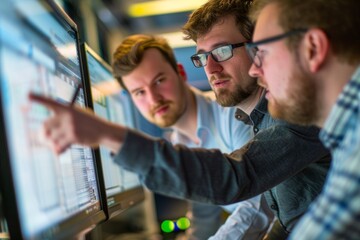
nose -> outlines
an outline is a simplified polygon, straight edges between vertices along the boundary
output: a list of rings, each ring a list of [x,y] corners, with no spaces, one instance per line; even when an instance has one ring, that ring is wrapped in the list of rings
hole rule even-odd
[[[147,101],[152,105],[156,105],[162,98],[162,96],[159,91],[155,90],[157,89],[151,89],[153,90],[149,90]]]
[[[251,77],[258,77],[262,76],[262,69],[255,66],[255,64],[253,63],[250,68],[249,71],[250,72],[248,72]]]
[[[205,70],[205,71],[207,75],[210,75],[214,73],[221,72],[223,69],[222,65],[214,60],[212,56],[210,55],[208,55],[207,59],[207,63],[205,67],[204,66]]]

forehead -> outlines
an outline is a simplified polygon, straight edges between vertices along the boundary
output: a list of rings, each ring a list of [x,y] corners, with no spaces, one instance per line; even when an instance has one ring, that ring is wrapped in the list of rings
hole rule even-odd
[[[222,44],[236,43],[240,42],[245,41],[244,37],[240,32],[236,23],[234,16],[227,16],[222,18],[215,24],[213,26],[210,31],[198,37],[197,42],[197,51],[209,51],[213,49],[213,48]]]
[[[133,88],[138,87],[141,85],[149,83],[154,80],[154,78],[160,74],[175,73],[175,71],[170,64],[161,53],[158,49],[154,48],[150,48],[145,51],[142,59],[139,65],[132,71],[128,74],[122,77],[123,81],[127,88]]]
[[[144,53],[140,63],[133,71],[139,71],[146,74],[146,73],[150,72],[159,71],[166,69],[171,68],[170,64],[163,55],[159,49],[155,48],[150,48],[144,51]]]
[[[253,36],[253,41],[257,41],[280,33],[284,32],[281,26],[279,25],[278,20],[279,12],[278,8],[276,4],[269,4],[263,8],[260,13],[256,22],[255,28]]]

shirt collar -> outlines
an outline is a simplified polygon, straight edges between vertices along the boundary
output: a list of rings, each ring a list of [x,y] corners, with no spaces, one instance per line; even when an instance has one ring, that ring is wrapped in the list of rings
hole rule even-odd
[[[212,115],[211,108],[209,108],[209,102],[216,101],[214,96],[210,94],[206,94],[195,88],[190,87],[191,91],[195,94],[195,99],[197,107],[197,135],[200,140],[200,146],[206,137],[210,135],[211,131],[208,127],[210,126],[214,126],[214,118]],[[176,143],[180,142],[185,143],[190,146],[195,146],[195,144],[188,138],[177,131],[172,131],[171,137],[171,141]],[[216,102],[212,104],[217,104]],[[201,111],[198,110],[201,109]]]
[[[215,101],[214,97],[206,95],[198,90],[197,89],[193,89],[191,90],[195,93],[197,108],[197,135],[201,140],[202,138],[202,131],[210,132],[211,131],[207,128],[210,126],[214,126],[214,120],[212,114],[211,108],[209,108],[209,102]],[[214,105],[218,103],[214,102]],[[200,112],[199,109],[203,109]]]
[[[353,115],[358,113],[360,104],[359,100],[360,98],[360,65],[351,78],[351,79],[345,86],[343,90],[339,96],[328,117],[320,134],[320,137],[326,147],[330,149],[333,149],[339,146],[339,145],[344,138],[346,132]]]
[[[256,112],[261,113],[259,114],[264,115],[268,112],[267,110],[267,106],[268,102],[266,98],[265,97],[265,90],[264,92],[260,98],[259,101],[252,112],[251,111],[250,116],[245,113],[244,111],[239,108],[238,107],[235,113],[235,118],[243,122],[248,125],[254,125],[254,124],[251,118],[251,115]]]

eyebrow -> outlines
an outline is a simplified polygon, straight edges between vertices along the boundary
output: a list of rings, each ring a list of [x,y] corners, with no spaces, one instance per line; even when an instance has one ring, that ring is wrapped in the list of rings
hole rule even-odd
[[[151,81],[151,84],[157,79],[163,75],[164,75],[164,72],[159,72],[159,73],[155,75]],[[133,93],[142,89],[142,87],[138,87],[140,88],[136,88],[130,91],[132,93]]]
[[[228,45],[231,43],[227,42],[221,42],[217,43],[211,46],[211,50],[210,51],[206,51],[202,49],[198,49],[196,53],[197,54],[202,53],[209,52],[215,49],[216,48],[226,45]]]

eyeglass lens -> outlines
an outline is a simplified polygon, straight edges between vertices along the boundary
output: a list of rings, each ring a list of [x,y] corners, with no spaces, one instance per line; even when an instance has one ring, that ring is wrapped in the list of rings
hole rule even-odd
[[[246,48],[247,52],[249,56],[252,60],[256,67],[261,67],[261,60],[259,55],[258,54],[258,47],[254,46],[250,47],[251,46],[247,47]]]
[[[227,60],[233,56],[232,52],[232,48],[231,45],[225,45],[227,46],[223,46],[213,49],[211,52],[196,54],[191,57],[191,59],[195,67],[202,67],[206,66],[208,57],[208,55],[212,55],[210,56],[217,62],[219,62]]]
[[[252,59],[255,66],[259,68],[262,66],[262,61],[260,56],[259,55],[258,47],[257,46],[264,44],[268,44],[272,42],[278,41],[285,38],[292,36],[292,35],[306,32],[309,29],[305,28],[301,28],[297,29],[291,30],[290,31],[268,38],[266,38],[262,40],[250,43],[246,43],[245,46],[248,54],[251,58]]]

